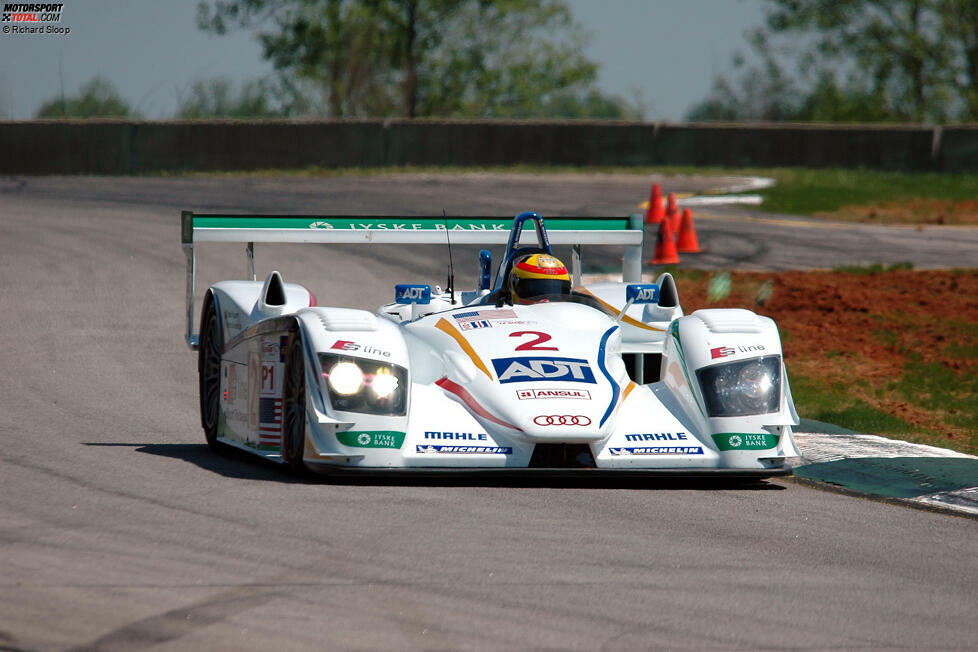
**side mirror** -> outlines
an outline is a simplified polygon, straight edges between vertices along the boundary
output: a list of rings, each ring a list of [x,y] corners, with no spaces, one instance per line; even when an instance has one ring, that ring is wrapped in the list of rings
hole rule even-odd
[[[648,304],[657,303],[659,299],[659,286],[655,284],[630,284],[626,286],[626,302],[615,320],[620,322],[629,308],[634,304]]]
[[[431,289],[430,285],[424,284],[397,284],[395,287],[395,302],[399,304],[429,304],[431,300]]]
[[[658,303],[659,299],[660,289],[658,285],[654,284],[630,284],[626,286],[626,300],[629,305],[634,304],[641,304]]]
[[[491,280],[491,272],[492,258],[490,250],[482,249],[479,254],[480,272],[479,290],[487,290],[490,288]]]

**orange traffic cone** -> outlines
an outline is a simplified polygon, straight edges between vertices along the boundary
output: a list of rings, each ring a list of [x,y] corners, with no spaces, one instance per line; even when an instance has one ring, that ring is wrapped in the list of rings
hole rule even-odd
[[[679,252],[684,253],[699,253],[703,251],[699,246],[698,241],[692,218],[691,209],[685,208],[683,211],[677,241],[677,247]]]
[[[674,235],[678,231],[680,220],[680,216],[676,197],[674,193],[669,193],[667,199],[667,206],[665,212],[665,217],[670,223],[670,227]]]
[[[660,184],[655,183],[652,185],[649,203],[645,217],[645,224],[659,224],[663,219],[665,215],[662,199]]]
[[[673,233],[671,228],[669,219],[663,219],[659,226],[654,256],[650,263],[654,265],[671,264],[677,264],[680,262]]]

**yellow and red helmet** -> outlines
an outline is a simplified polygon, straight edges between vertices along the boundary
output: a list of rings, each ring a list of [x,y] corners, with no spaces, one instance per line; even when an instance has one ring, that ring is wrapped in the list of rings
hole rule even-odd
[[[513,303],[533,303],[533,298],[543,295],[550,295],[569,294],[571,287],[570,277],[564,264],[553,255],[539,253],[522,256],[514,262],[509,279],[509,291]]]

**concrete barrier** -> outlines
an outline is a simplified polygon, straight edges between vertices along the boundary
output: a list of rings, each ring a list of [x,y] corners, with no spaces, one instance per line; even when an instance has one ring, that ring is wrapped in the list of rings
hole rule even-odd
[[[525,164],[560,165],[647,165],[652,163],[655,128],[654,124],[586,121],[424,121],[388,120],[388,165],[451,165],[474,166]]]
[[[83,125],[78,123],[50,121],[46,122],[16,122],[0,123],[0,171],[4,174],[24,174],[31,175],[54,174],[125,174],[130,168],[129,156],[130,149],[128,124],[96,121]]]
[[[932,156],[933,128],[918,126],[855,126],[779,124],[668,125],[660,129],[656,143],[659,162],[680,165],[739,167],[805,167],[864,168],[890,170],[935,170],[935,162]]]
[[[0,122],[0,175],[76,174],[137,174],[171,171],[250,170],[274,168],[403,166],[496,166],[522,164],[589,166],[601,165],[646,166],[673,165],[736,167],[832,167],[895,170],[970,171],[978,169],[978,126],[934,127],[911,125],[688,124],[599,121],[391,120],[234,121],[230,120],[157,122],[143,121],[87,120]]]
[[[364,166],[369,167],[385,165],[383,125],[375,122],[318,122],[300,123],[283,121],[265,122],[214,121],[216,122],[133,123],[131,141],[133,145],[131,174],[167,170],[248,170],[318,166],[323,167]]]
[[[969,126],[945,127],[935,128],[938,143],[935,154],[938,160],[939,169],[950,172],[963,171],[978,171],[978,126],[973,125]]]

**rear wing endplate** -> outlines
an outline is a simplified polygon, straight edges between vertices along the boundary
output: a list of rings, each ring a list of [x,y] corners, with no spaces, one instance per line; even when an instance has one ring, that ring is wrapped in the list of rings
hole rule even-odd
[[[193,350],[198,348],[199,336],[194,330],[194,307],[196,291],[195,244],[204,242],[245,243],[251,281],[255,280],[254,243],[385,244],[443,244],[449,237],[452,244],[507,245],[514,218],[498,217],[322,216],[199,214],[184,210],[181,214],[181,243],[187,260],[186,299],[186,341]],[[572,270],[575,285],[580,284],[580,248],[582,244],[620,245],[626,247],[623,259],[622,273],[624,282],[640,282],[644,232],[642,215],[637,213],[627,217],[598,218],[592,217],[550,217],[544,219],[551,244],[573,245]]]

